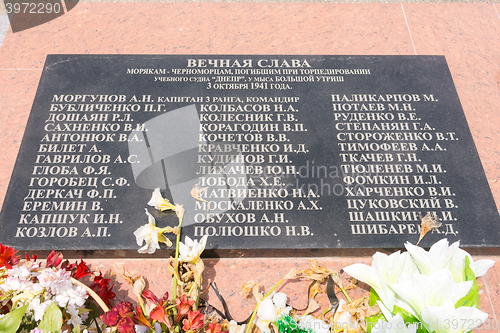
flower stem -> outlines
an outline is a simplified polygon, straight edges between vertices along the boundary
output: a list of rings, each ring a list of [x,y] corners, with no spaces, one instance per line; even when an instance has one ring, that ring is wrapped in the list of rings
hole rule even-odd
[[[177,296],[177,282],[178,266],[179,246],[181,234],[181,229],[182,225],[183,215],[182,215],[180,216],[179,217],[179,223],[178,227],[179,231],[176,238],[175,258],[174,263],[174,271],[175,273],[173,279],[173,300],[174,304],[176,304]],[[174,327],[174,332],[179,332],[180,330],[180,325],[179,323]],[[174,306],[173,311],[174,316],[178,315],[177,314],[177,308],[175,307]]]
[[[98,333],[102,333],[102,332],[97,321],[97,319],[98,318],[94,317],[94,322],[96,329]]]
[[[175,258],[174,265],[174,271],[177,272],[178,270],[178,266],[179,246],[181,234],[182,221],[182,217],[183,216],[179,217],[179,226],[178,224],[179,232],[176,238]],[[177,295],[177,274],[174,274],[173,281],[173,300],[174,304],[176,303]],[[174,310],[174,315],[178,314],[177,313],[177,310],[174,306],[173,312]]]
[[[344,295],[349,302],[349,303],[353,301],[352,300],[347,293],[344,287],[343,286],[339,286]]]
[[[249,333],[253,324],[254,318],[255,320],[256,313],[262,301],[263,300],[267,298],[285,279],[286,278],[283,278],[279,280],[278,283],[273,286],[270,290],[264,297],[261,301],[258,302],[254,310],[246,328],[246,329],[245,333]]]
[[[190,296],[192,292],[197,285],[197,284],[200,279],[202,275],[203,274],[199,274],[196,278],[194,282],[187,295]]]

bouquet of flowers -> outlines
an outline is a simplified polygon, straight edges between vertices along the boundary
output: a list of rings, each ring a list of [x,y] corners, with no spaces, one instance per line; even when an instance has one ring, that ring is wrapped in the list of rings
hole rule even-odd
[[[355,264],[344,268],[345,272],[357,279],[371,286],[370,303],[379,305],[381,314],[373,317],[371,323],[377,325],[373,332],[395,332],[396,327],[403,328],[407,332],[467,332],[479,326],[487,319],[488,315],[478,309],[479,303],[479,289],[476,281],[477,277],[483,276],[495,262],[491,260],[479,260],[475,262],[467,252],[459,248],[459,241],[450,245],[445,238],[436,243],[427,251],[409,243],[404,244],[408,252],[396,252],[390,255],[379,253],[374,254],[372,265]]]
[[[258,305],[256,325],[265,333],[277,332],[286,333],[337,333],[341,332],[352,333],[366,332],[379,333],[457,333],[468,332],[484,323],[489,315],[479,310],[479,288],[475,279],[485,274],[494,263],[491,259],[474,261],[467,252],[459,248],[459,241],[450,245],[446,239],[442,239],[431,247],[429,251],[409,243],[405,244],[407,252],[396,252],[389,255],[377,252],[373,257],[372,265],[355,264],[342,269],[354,278],[371,286],[370,296],[354,300],[350,299],[335,273],[331,272],[333,279],[346,298],[334,303],[337,311],[332,307],[314,317],[307,313],[300,315],[286,303],[287,297],[283,293],[270,294]],[[338,298],[329,296],[330,300]]]
[[[33,333],[64,332],[86,332],[84,328],[96,323],[97,307],[90,303],[89,294],[95,295],[105,308],[115,296],[109,284],[109,279],[92,272],[82,259],[79,263],[71,264],[67,261],[63,261],[62,254],[52,251],[45,263],[39,263],[36,256],[30,258],[26,255],[26,260],[21,261],[14,249],[0,244],[0,332],[4,333],[27,332]],[[89,287],[78,280],[87,276],[91,277]]]

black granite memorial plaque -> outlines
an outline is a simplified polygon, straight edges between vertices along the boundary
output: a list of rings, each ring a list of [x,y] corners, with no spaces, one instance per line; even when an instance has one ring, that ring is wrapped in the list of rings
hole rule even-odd
[[[440,56],[220,56],[64,55],[48,55],[1,215],[0,240],[3,244],[26,250],[56,249],[65,250],[134,250],[138,249],[133,232],[147,222],[146,208],[154,215],[159,226],[177,225],[175,214],[156,211],[147,205],[154,188],[160,188],[163,195],[186,209],[182,233],[196,239],[208,234],[207,248],[221,250],[275,249],[400,248],[406,240],[415,243],[419,238],[420,214],[435,213],[443,225],[426,236],[421,244],[425,246],[445,237],[469,247],[497,247],[499,243],[499,217],[445,59]],[[204,189],[198,201],[190,193],[194,186]]]

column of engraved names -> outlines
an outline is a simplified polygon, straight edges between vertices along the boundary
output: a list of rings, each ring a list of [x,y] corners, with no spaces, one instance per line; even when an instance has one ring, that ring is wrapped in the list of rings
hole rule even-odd
[[[427,152],[446,154],[448,143],[458,140],[454,132],[439,132],[421,116],[428,104],[439,102],[432,94],[362,94],[344,95],[332,94],[332,109],[334,115],[343,179],[346,189],[345,193],[352,234],[416,234],[420,232],[420,214],[424,215],[428,212],[435,215],[444,222],[442,227],[434,232],[456,233],[451,222],[456,220],[453,188],[443,182],[446,171],[442,164],[428,161]]]
[[[278,236],[282,234],[295,235],[294,227],[282,227],[287,224],[286,211],[307,209],[307,204],[302,202],[298,204],[291,199],[302,195],[296,190],[287,188],[282,178],[297,174],[296,166],[292,164],[294,154],[307,153],[303,143],[291,143],[290,137],[295,132],[307,132],[305,126],[299,122],[299,111],[296,105],[301,98],[294,96],[266,96],[260,93],[260,96],[235,96],[211,97],[208,103],[200,104],[200,117],[202,136],[198,155],[200,186],[208,189],[201,194],[206,201],[197,205],[195,220],[200,225],[195,228],[196,237],[202,234],[225,236]],[[210,213],[211,210],[222,213]]]
[[[40,238],[111,237],[113,228],[122,223],[119,211],[103,213],[108,204],[120,200],[116,189],[130,186],[129,180],[114,171],[118,165],[133,163],[130,157],[116,153],[114,147],[118,144],[124,144],[129,140],[141,140],[136,136],[128,137],[129,132],[141,129],[141,125],[136,126],[133,122],[132,113],[140,111],[144,109],[135,96],[128,98],[124,95],[53,95],[43,128],[45,132],[38,145],[27,194],[24,199],[22,211],[15,237]]]

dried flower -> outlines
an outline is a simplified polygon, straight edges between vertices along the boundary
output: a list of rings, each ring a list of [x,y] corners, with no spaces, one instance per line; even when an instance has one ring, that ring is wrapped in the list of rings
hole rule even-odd
[[[330,275],[335,273],[335,272],[329,269],[319,266],[319,264],[317,260],[311,259],[310,261],[309,259],[310,267],[309,269],[308,269],[296,272],[296,277],[304,277],[310,280],[313,280],[321,282],[328,278]]]
[[[296,268],[292,268],[286,275],[284,278],[284,279],[288,279],[289,280],[297,278],[298,272]]]
[[[431,213],[427,213],[423,218],[421,214],[420,213],[421,225],[421,231],[419,239],[417,243],[417,245],[418,245],[425,235],[425,234],[434,229],[438,229],[442,224],[443,223],[439,222],[439,218]]]
[[[195,199],[201,201],[208,202],[208,201],[200,197],[199,195],[209,187],[200,187],[199,183],[195,184],[197,185],[194,185],[190,192],[191,196]]]
[[[181,220],[183,217],[185,213],[185,210],[183,206],[184,205],[180,205],[176,204],[175,207],[176,216]]]
[[[139,275],[133,284],[133,290],[134,294],[138,297],[140,297],[146,285],[146,283],[143,277]]]
[[[242,285],[241,295],[246,298],[249,298],[253,293],[253,296],[257,298],[258,295],[259,297],[256,301],[260,301],[263,297],[259,290],[260,287],[259,284],[253,281],[248,281]]]

